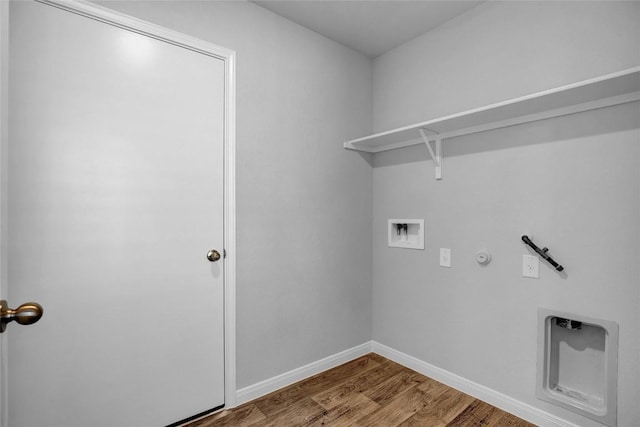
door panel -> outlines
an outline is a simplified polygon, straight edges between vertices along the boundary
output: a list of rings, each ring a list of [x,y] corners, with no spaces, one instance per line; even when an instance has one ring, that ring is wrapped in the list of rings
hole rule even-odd
[[[10,7],[10,77],[8,212],[8,275],[10,304],[36,300],[45,308],[41,322],[28,327],[9,325],[9,426],[156,426],[168,424],[224,404],[223,332],[223,261],[212,263],[205,258],[209,248],[223,249],[223,176],[224,64],[221,60],[40,3],[13,2]]]

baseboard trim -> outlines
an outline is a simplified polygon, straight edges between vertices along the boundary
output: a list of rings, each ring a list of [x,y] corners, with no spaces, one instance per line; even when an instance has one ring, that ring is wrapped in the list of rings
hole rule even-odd
[[[317,361],[271,378],[238,390],[236,396],[236,405],[240,405],[297,382],[355,359],[371,352],[372,344],[370,341],[327,357]]]
[[[501,393],[418,359],[375,341],[370,341],[301,367],[238,390],[236,397],[236,404],[240,405],[292,384],[350,361],[369,353],[373,352],[413,370],[510,413],[541,427],[581,427],[578,425],[558,417]]]
[[[544,427],[581,427],[576,424],[555,416],[532,406],[462,377],[377,342],[371,341],[371,351],[431,378],[517,416],[536,425]]]

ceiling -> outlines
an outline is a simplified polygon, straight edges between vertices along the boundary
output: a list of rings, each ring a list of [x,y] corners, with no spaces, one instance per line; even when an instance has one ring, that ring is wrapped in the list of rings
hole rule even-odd
[[[256,4],[340,43],[371,57],[375,57],[401,44],[426,32],[483,2],[481,1],[447,1],[361,0],[357,1],[331,0],[320,1],[316,0],[270,1],[252,1]]]

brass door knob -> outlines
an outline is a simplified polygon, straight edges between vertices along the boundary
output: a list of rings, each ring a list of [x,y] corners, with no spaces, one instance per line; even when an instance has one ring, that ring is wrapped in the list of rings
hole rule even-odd
[[[6,300],[0,300],[0,333],[5,331],[7,324],[15,320],[18,324],[25,325],[29,325],[37,322],[43,316],[43,309],[40,304],[33,302],[28,302],[21,305],[16,309],[9,308]]]
[[[218,261],[221,257],[220,253],[216,250],[214,249],[207,251],[207,258],[210,262],[214,262]]]

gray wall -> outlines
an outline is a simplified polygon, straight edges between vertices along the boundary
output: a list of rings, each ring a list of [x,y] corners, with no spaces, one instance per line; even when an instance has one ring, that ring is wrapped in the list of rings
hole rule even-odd
[[[636,103],[444,141],[443,181],[436,181],[425,147],[417,146],[374,155],[374,239],[373,332],[374,340],[514,398],[584,426],[600,425],[534,398],[536,371],[536,309],[541,306],[619,322],[619,426],[640,425],[639,315],[640,293],[640,106]],[[383,130],[640,65],[640,3],[489,2],[374,60],[375,129]],[[385,223],[388,218],[425,218],[425,251],[387,248]],[[524,233],[546,247],[566,268],[566,274],[559,274],[542,262],[539,280],[521,277],[521,256],[530,252],[519,238]],[[495,258],[488,267],[480,267],[473,258],[480,248],[488,248]],[[437,266],[439,247],[452,248],[452,269]]]
[[[372,110],[372,66],[368,58],[247,2],[200,2],[178,1],[156,2],[108,2],[102,5],[237,51],[237,386],[242,388],[371,340],[371,265],[372,171],[366,157],[343,151],[341,141],[370,133]]]
[[[374,129],[381,131],[529,94],[635,66],[640,62],[638,43],[640,39],[640,3],[634,2],[596,1],[592,2],[556,1],[492,1],[481,5],[439,27],[380,56],[374,61]]]

